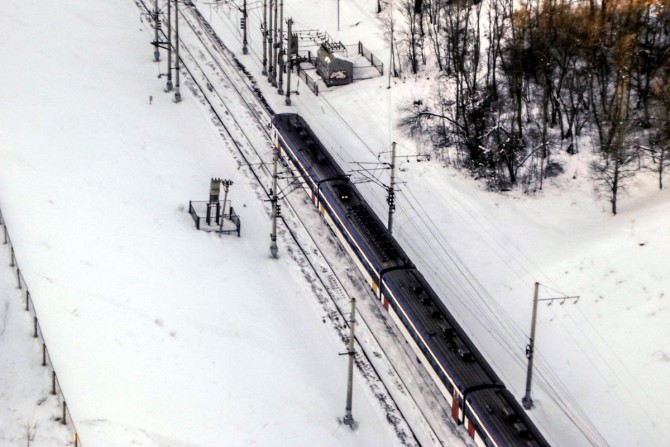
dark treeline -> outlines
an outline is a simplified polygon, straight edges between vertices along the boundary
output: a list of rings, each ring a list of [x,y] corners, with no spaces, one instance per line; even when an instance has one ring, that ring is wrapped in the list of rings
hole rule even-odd
[[[625,186],[627,180],[641,170],[648,169],[657,173],[660,189],[670,150],[670,0],[531,0],[525,3],[512,0],[396,0],[394,15],[388,3],[380,3],[381,14],[385,14],[389,41],[393,41],[395,59],[392,73],[405,76],[439,72],[436,91],[407,105],[403,110],[401,126],[414,136],[430,136],[430,144],[453,164],[469,169],[495,189],[507,189],[520,184],[526,191],[541,190],[543,179],[563,173],[563,167],[553,156],[561,150],[574,155],[584,147],[594,148],[591,175],[596,185],[612,203],[612,212],[616,214],[617,195]]]

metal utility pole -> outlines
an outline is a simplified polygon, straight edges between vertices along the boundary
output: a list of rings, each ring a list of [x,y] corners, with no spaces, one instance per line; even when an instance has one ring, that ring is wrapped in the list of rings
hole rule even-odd
[[[337,0],[337,30],[340,31],[340,0]]]
[[[560,300],[562,305],[568,299],[576,299],[575,304],[578,300],[580,296],[569,296],[550,298],[538,299],[540,283],[535,282],[534,287],[533,306],[532,311],[530,336],[529,343],[526,348],[526,356],[528,360],[527,374],[525,395],[522,399],[522,403],[525,409],[530,410],[533,406],[533,401],[531,397],[531,389],[532,379],[533,363],[535,338],[537,311],[537,306],[539,301],[549,301],[549,306],[554,301]]]
[[[263,60],[262,65],[263,63],[262,75],[267,75],[267,67],[266,69],[267,63],[266,51],[267,33],[267,0],[263,0],[263,22],[262,31],[263,53]]]
[[[393,35],[394,27],[393,18],[391,15],[390,32],[390,56],[388,81],[388,85],[387,89],[391,89],[391,75],[394,68],[394,39]]]
[[[388,188],[387,202],[389,206],[388,215],[388,229],[389,233],[392,233],[393,215],[395,208],[395,172],[396,150],[396,142],[392,142],[392,154],[390,168],[390,184]]]
[[[270,252],[273,259],[276,259],[278,254],[278,248],[276,243],[277,235],[276,237],[277,219],[280,214],[280,208],[278,203],[277,186],[278,148],[274,148],[273,155],[273,171],[272,194],[271,202],[272,204],[272,226],[271,239]]]
[[[180,70],[179,47],[179,33],[178,22],[179,24],[178,15],[179,17],[178,8],[178,0],[175,0],[175,55],[176,65],[175,69],[176,73],[176,80],[174,100],[177,104],[181,101],[180,86]]]
[[[291,17],[287,21],[287,44],[288,48],[287,55],[287,61],[288,65],[287,74],[286,91],[286,95],[285,104],[290,107],[291,103],[290,95],[291,91],[291,82],[290,82],[293,63],[292,26],[293,21]]]
[[[220,228],[220,232],[224,231],[223,230],[223,226],[225,215],[225,210],[228,192],[231,185],[233,185],[233,181],[231,180],[222,180],[220,181],[224,188],[224,196],[221,215]]]
[[[167,75],[166,92],[170,92],[173,88],[172,77],[172,48],[171,37],[172,33],[171,16],[171,4],[170,0],[168,0],[167,5],[167,50],[168,54],[167,61]]]
[[[274,0],[274,17],[273,36],[274,44],[272,47],[272,57],[273,71],[271,84],[275,87],[277,86],[277,78],[278,64],[277,51],[279,44],[279,39],[282,37],[277,35],[278,17],[278,0]]]
[[[267,37],[268,43],[267,49],[268,53],[267,55],[268,65],[268,82],[272,83],[274,64],[272,57],[273,36],[272,23],[272,15],[273,5],[275,0],[270,0],[268,11],[269,11],[269,16],[268,25],[271,29],[268,29]]]
[[[279,14],[279,35],[277,45],[278,43],[278,61],[277,59],[278,67],[278,95],[284,95],[283,86],[283,74],[284,68],[283,53],[283,41],[284,43],[283,34],[283,0],[278,0],[280,1]]]
[[[535,281],[531,323],[531,329],[529,343],[526,349],[526,354],[528,361],[526,385],[525,395],[522,399],[522,402],[525,409],[529,409],[533,407],[533,401],[530,394],[531,392],[532,375],[533,365],[533,357],[536,323],[537,309],[538,299],[539,283]]]
[[[155,0],[154,5],[154,23],[155,33],[154,46],[155,44],[154,56],[155,62],[160,62],[159,41],[159,37],[160,23],[158,5],[158,0]]]
[[[244,23],[243,30],[243,46],[242,50],[244,55],[248,54],[248,49],[247,44],[248,46],[247,35],[248,18],[247,11],[247,0],[244,0],[243,5],[243,19]]]
[[[354,419],[352,415],[352,391],[353,369],[354,357],[355,353],[354,349],[355,333],[355,327],[356,319],[355,321],[356,302],[355,298],[352,298],[351,303],[351,312],[349,324],[350,326],[348,349],[347,355],[349,356],[348,368],[347,387],[346,405],[345,410],[345,415],[343,419],[343,423],[351,428],[354,424]]]

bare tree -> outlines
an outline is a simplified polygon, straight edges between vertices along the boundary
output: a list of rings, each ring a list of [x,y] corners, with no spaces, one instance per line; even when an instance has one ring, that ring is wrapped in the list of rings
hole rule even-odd
[[[626,137],[630,129],[629,113],[630,96],[628,87],[629,79],[625,74],[617,73],[615,82],[616,86],[611,96],[606,89],[596,89],[602,94],[594,109],[594,113],[598,134],[600,149],[599,157],[592,162],[591,166],[595,181],[601,191],[607,194],[610,201],[612,214],[617,215],[617,203],[619,192],[624,189],[626,180],[634,175],[636,170],[630,165],[638,156],[626,142]]]
[[[663,176],[670,157],[670,64],[666,64],[666,66],[656,81],[653,86],[651,95],[654,113],[651,119],[651,128],[649,140],[649,147],[647,151],[651,158],[651,171],[658,173],[658,179],[659,189],[663,189]]]
[[[423,54],[423,34],[422,17],[423,19],[422,9],[417,10],[415,0],[402,0],[399,9],[405,20],[405,27],[402,33],[403,37],[403,42],[407,50],[409,64],[414,75],[418,72],[419,56]]]
[[[442,40],[443,36],[443,3],[436,0],[431,1],[427,0],[424,4],[427,16],[428,38],[431,44],[437,67],[441,72],[444,68]]]
[[[592,163],[592,171],[596,182],[607,194],[611,203],[611,212],[616,215],[618,194],[624,188],[626,179],[633,176],[635,172],[630,165],[637,157],[634,146],[627,141],[633,122],[630,115],[631,93],[630,87],[632,66],[635,58],[634,43],[638,24],[630,18],[635,4],[631,3],[611,5],[607,13],[601,11],[601,16],[594,21],[590,40],[588,44],[591,55],[589,62],[591,79],[590,90],[592,116],[597,132],[599,158]]]

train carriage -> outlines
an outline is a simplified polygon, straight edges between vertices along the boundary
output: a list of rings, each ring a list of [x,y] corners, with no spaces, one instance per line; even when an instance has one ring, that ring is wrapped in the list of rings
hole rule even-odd
[[[302,117],[296,114],[276,114],[272,121],[275,148],[285,155],[295,167],[304,187],[327,224],[340,240],[368,282],[374,295],[378,298],[432,378],[451,407],[451,416],[458,424],[462,424],[478,446],[534,446],[543,447],[549,444],[468,337],[443,303],[350,181],[348,177],[326,150]]]

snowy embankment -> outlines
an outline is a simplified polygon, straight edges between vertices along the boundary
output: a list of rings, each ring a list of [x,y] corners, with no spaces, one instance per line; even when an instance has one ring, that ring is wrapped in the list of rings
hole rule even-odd
[[[337,422],[344,412],[346,381],[346,358],[337,354],[346,348],[322,320],[321,311],[298,267],[287,258],[272,262],[268,255],[270,223],[265,205],[227,150],[203,108],[184,91],[185,101],[178,106],[162,90],[165,81],[156,79],[156,65],[151,59],[150,37],[133,2],[46,1],[8,3],[0,20],[4,35],[0,48],[10,62],[3,71],[3,105],[0,109],[0,202],[58,374],[84,446],[245,445],[400,445],[374,396],[358,379],[354,384],[354,417],[362,422],[354,432]],[[35,379],[14,373],[32,362],[24,353],[22,357],[2,356],[3,386],[17,390],[25,378],[36,392],[16,393],[2,401],[0,443],[20,443],[23,420],[39,419],[43,445],[59,445],[70,436],[34,409],[49,383],[38,368]],[[222,177],[235,181],[229,197],[242,219],[242,237],[219,237],[196,230],[186,210],[190,199],[206,200],[211,177]],[[4,353],[30,337],[30,325],[19,331],[13,319],[0,339]],[[10,281],[3,281],[2,303],[11,299],[9,321],[20,299]],[[54,416],[53,405],[44,411]]]

